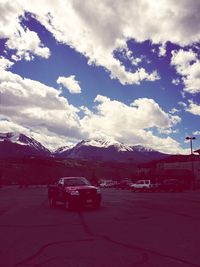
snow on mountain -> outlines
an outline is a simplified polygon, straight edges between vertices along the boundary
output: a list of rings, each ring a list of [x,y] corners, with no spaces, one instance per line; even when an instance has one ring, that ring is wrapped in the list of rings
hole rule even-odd
[[[0,156],[10,156],[12,157],[24,155],[22,156],[50,156],[50,151],[46,148],[40,143],[33,138],[27,136],[23,134],[15,132],[11,132],[7,133],[0,133]]]
[[[86,159],[91,160],[119,161],[133,161],[136,163],[141,163],[159,159],[166,157],[166,155],[150,148],[139,145],[135,146],[129,146],[111,139],[90,139],[88,140],[83,140],[73,147],[64,151],[60,151],[56,156],[62,158]]]
[[[81,145],[90,146],[96,147],[107,148],[113,146],[119,151],[132,151],[132,148],[130,146],[126,145],[125,145],[112,139],[89,139],[91,140],[83,141],[82,140]]]
[[[131,146],[133,151],[144,152],[155,152],[157,151],[149,147],[145,147],[141,145],[134,145],[136,146]]]
[[[68,146],[65,146],[61,147],[56,150],[52,153],[54,157],[58,158],[62,157],[63,158],[67,158],[69,155],[71,151],[71,149],[74,147]]]
[[[68,146],[65,146],[61,147],[55,150],[54,153],[62,153],[70,149],[72,147]]]
[[[138,164],[148,162],[154,160],[159,160],[169,155],[161,153],[150,148],[144,147],[140,145],[132,146],[123,144],[112,139],[107,139],[103,138],[84,140],[72,147],[66,146],[61,147],[52,153],[47,149],[40,143],[34,139],[23,134],[19,133],[10,133],[0,133],[0,157],[26,157],[24,156],[51,157],[65,159],[69,158],[76,159],[81,159],[106,161],[131,162]]]
[[[142,146],[143,145],[134,145],[136,146],[126,145],[124,144],[119,142],[112,139],[90,139],[88,140],[84,140],[77,144],[76,146],[79,147],[84,146],[88,146],[102,148],[106,148],[113,147],[118,151],[120,152],[125,151],[130,151],[151,152],[156,151],[151,148]]]
[[[11,132],[9,133],[0,133],[0,141],[4,141],[4,140],[21,145],[29,146],[38,150],[42,150],[41,149],[45,151],[50,151],[46,148],[40,143],[33,138],[27,136],[23,134],[15,132]]]

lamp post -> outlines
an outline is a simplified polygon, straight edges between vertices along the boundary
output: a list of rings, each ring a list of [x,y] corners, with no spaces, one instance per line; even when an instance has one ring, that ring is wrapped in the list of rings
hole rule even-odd
[[[191,188],[192,189],[196,188],[195,187],[195,180],[194,167],[193,158],[193,154],[192,141],[196,139],[196,137],[191,136],[187,136],[185,139],[190,141],[191,156],[192,173],[193,177],[191,183],[192,181]]]
[[[192,143],[192,141],[196,139],[196,137],[188,136],[187,135],[186,140],[190,140],[190,143],[191,155],[193,154]]]

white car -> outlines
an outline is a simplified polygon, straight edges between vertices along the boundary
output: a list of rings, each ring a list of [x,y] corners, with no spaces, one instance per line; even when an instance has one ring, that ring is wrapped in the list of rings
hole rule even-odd
[[[138,181],[130,186],[132,191],[146,191],[152,189],[153,185],[151,181],[152,180],[138,180]]]
[[[105,188],[111,188],[115,186],[115,181],[107,180],[109,181],[105,181],[101,183],[100,182],[100,187]]]

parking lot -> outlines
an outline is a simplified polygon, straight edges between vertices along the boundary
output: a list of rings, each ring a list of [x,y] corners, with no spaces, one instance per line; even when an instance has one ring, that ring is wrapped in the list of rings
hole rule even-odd
[[[89,207],[81,211],[66,211],[62,204],[53,209],[49,207],[47,196],[47,188],[32,187],[21,189],[13,186],[0,188],[0,267],[21,267],[25,266],[34,267],[108,267],[112,266],[119,267],[179,267],[200,266],[200,255],[199,251],[200,245],[200,191],[189,191],[181,193],[134,193],[127,190],[102,189],[102,207],[98,210],[94,210]]]

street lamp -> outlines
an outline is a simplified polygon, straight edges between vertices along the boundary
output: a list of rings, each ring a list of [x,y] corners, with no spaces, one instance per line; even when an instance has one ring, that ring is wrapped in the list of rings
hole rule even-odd
[[[193,154],[192,143],[192,141],[196,139],[196,137],[189,136],[184,139],[189,140],[190,140],[190,143],[191,155]]]
[[[185,140],[189,140],[190,142],[191,156],[191,162],[192,174],[193,176],[191,182],[191,189],[194,189],[195,187],[195,174],[194,169],[193,156],[192,141],[196,139],[196,137],[189,136],[185,138],[187,139]]]

